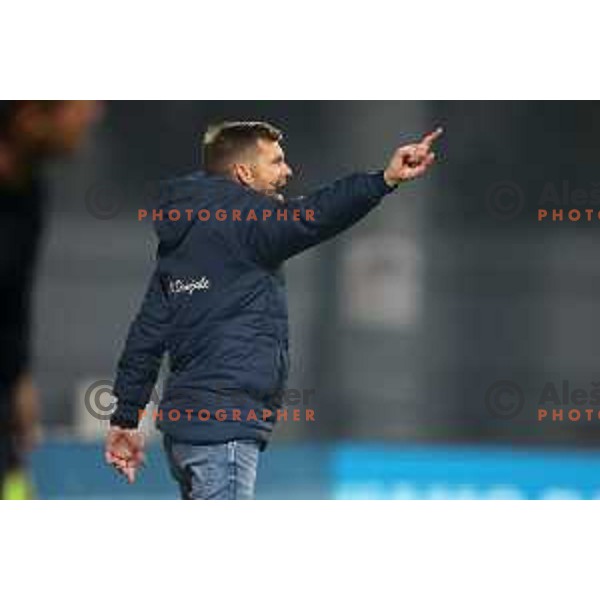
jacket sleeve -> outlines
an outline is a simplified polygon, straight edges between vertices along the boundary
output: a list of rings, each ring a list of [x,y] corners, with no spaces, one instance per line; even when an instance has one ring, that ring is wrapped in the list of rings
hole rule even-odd
[[[118,400],[116,409],[111,418],[111,425],[132,428],[138,427],[139,411],[143,409],[150,400],[157,378],[165,348],[165,341],[170,321],[168,299],[162,286],[158,269],[155,269],[138,313],[130,327],[124,349],[118,362],[116,379],[113,388],[113,393]]]
[[[274,216],[264,219],[260,217],[255,221],[251,221],[245,232],[245,242],[256,261],[269,266],[276,265],[293,256],[336,235],[349,228],[365,216],[378,205],[383,197],[396,188],[387,185],[383,176],[383,171],[373,173],[359,173],[338,180],[329,186],[324,187],[309,195],[278,206],[272,200],[257,194],[257,210],[272,210]],[[286,220],[275,218],[276,210],[286,208],[288,215]],[[294,209],[299,209],[299,220],[293,220],[292,216]]]

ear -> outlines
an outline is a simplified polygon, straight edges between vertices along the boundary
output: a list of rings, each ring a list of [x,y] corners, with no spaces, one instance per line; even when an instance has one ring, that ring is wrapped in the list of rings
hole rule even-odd
[[[233,172],[237,180],[241,183],[245,185],[250,185],[254,179],[252,171],[248,164],[241,163],[235,163],[233,166]]]

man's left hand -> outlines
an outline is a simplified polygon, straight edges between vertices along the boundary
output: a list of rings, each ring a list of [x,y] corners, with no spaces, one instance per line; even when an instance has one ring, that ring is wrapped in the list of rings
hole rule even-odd
[[[438,127],[435,131],[424,136],[420,142],[403,146],[397,149],[384,172],[384,178],[387,184],[392,187],[397,185],[401,182],[413,179],[424,174],[428,168],[435,161],[435,155],[431,148],[433,142],[439,138],[443,132],[442,128]]]

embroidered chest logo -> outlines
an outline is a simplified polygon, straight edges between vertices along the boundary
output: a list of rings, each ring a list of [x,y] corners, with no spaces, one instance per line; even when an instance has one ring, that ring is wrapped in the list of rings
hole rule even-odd
[[[179,279],[173,280],[169,282],[169,289],[171,293],[186,293],[191,295],[196,291],[205,291],[209,289],[211,284],[209,280],[205,275],[200,279],[189,279],[185,280]]]

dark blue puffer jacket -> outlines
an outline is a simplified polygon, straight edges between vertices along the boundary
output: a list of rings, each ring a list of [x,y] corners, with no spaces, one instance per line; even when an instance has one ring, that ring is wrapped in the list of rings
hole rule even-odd
[[[385,183],[382,172],[350,175],[308,196],[282,204],[227,179],[197,172],[168,182],[164,199],[154,221],[159,240],[156,266],[139,313],[132,324],[119,363],[113,393],[119,399],[110,424],[136,428],[141,411],[150,399],[164,352],[169,356],[169,372],[160,406],[148,410],[160,429],[181,442],[214,443],[238,439],[255,439],[267,445],[288,373],[288,321],[286,292],[282,264],[288,258],[331,237],[353,225],[379,204],[382,197],[393,189]],[[168,220],[168,211],[179,210],[180,220]],[[287,219],[276,218],[277,210],[287,209]],[[227,219],[217,220],[218,209],[226,211]],[[292,210],[300,208],[299,221],[292,218]],[[239,210],[240,220],[233,220],[233,209]],[[201,214],[205,221],[198,220],[198,210],[210,211]],[[252,409],[258,418],[248,418]]]

